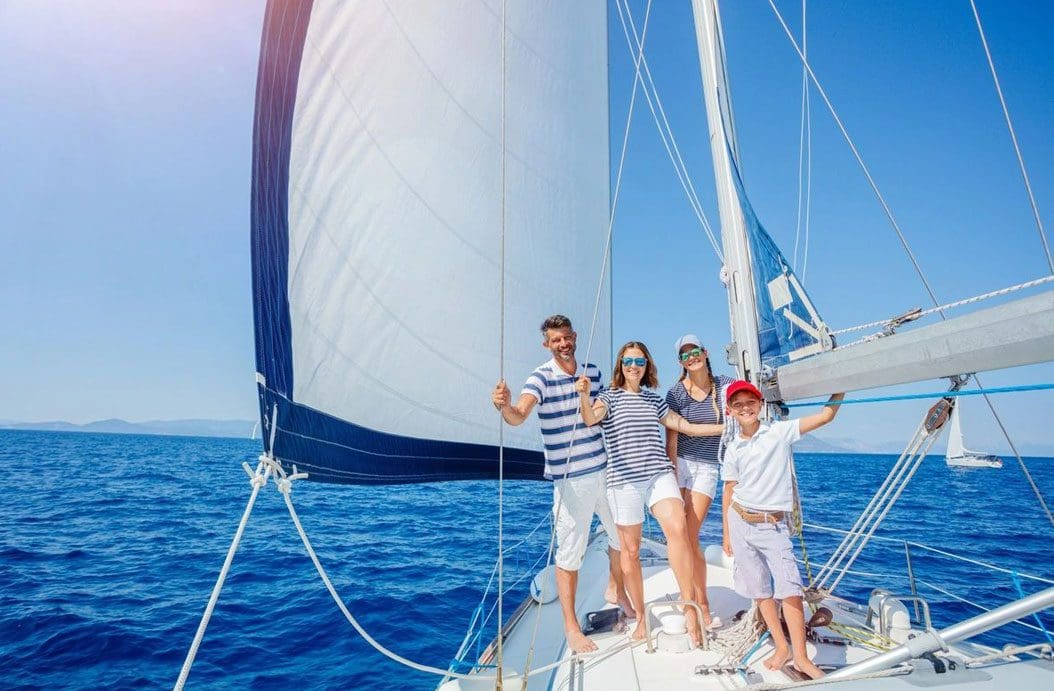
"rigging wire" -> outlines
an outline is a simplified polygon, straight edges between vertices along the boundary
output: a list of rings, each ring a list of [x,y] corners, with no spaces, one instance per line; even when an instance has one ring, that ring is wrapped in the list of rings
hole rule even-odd
[[[637,76],[643,79],[644,94],[660,137],[691,207],[702,227],[719,261],[723,262],[723,256],[709,219],[703,209],[686,166],[682,157],[646,59],[643,55],[641,44],[629,6],[628,0],[621,0],[616,6],[630,53],[635,55],[640,51],[644,77]],[[625,4],[625,15],[623,10]]]
[[[1044,229],[1030,181],[1009,112],[997,74],[994,63],[976,5],[975,0],[970,0],[971,7],[1002,109],[1013,145],[1034,218],[1046,256],[1051,273],[1054,274],[1054,262]]]
[[[812,155],[811,140],[811,102],[809,96],[809,83],[808,74],[803,66],[802,73],[801,119],[799,142],[798,187],[795,236],[792,265],[804,283],[808,256],[810,229],[811,205],[811,159]],[[802,0],[802,52],[807,55],[807,27],[806,0]],[[804,213],[804,224],[805,232],[803,250],[803,263],[799,268],[798,261],[798,250],[803,221],[803,187],[805,204]]]
[[[773,0],[768,0],[769,4],[796,52],[832,116],[864,174],[873,192],[876,196],[885,214],[913,265],[925,289],[929,295],[934,305],[940,304],[916,257],[889,206],[881,192],[847,130],[805,56],[776,6]]]
[[[942,320],[947,318],[936,295],[891,210],[833,105],[819,81],[773,0],[768,0],[769,4],[785,33],[802,62],[852,152],[910,260],[925,289]],[[985,393],[984,398],[987,405],[1015,455],[1020,467],[1050,523],[1054,528],[1054,515],[1049,508],[1033,478],[1001,420],[990,398]],[[983,388],[976,374],[973,377],[979,387]]]
[[[501,16],[500,66],[501,72],[500,139],[501,233],[500,250],[500,280],[499,301],[500,305],[499,348],[499,370],[500,382],[505,380],[504,367],[505,306],[506,216],[507,218],[506,197],[507,189],[506,136],[507,67],[506,62],[506,2],[503,0]],[[499,430],[498,534],[497,581],[497,616],[496,655],[496,689],[500,691],[503,687],[503,637],[501,633],[503,622],[504,575],[503,525],[504,493],[504,421],[499,414],[498,426]]]

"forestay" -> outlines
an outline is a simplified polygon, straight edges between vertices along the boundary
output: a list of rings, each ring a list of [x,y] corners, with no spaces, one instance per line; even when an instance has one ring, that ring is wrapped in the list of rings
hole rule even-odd
[[[568,313],[586,332],[597,296],[593,288],[604,256],[609,214],[606,2],[508,1],[503,57],[500,2],[450,3],[269,0],[266,14],[258,76],[253,152],[252,237],[257,373],[261,415],[269,438],[276,411],[273,456],[325,482],[393,483],[497,476],[499,423],[487,396],[503,364],[513,390],[545,356],[537,326],[548,313]],[[542,478],[539,436],[534,421],[506,432],[505,478]],[[610,361],[610,288],[606,279],[600,287],[602,308],[592,338],[591,359],[605,368]],[[506,194],[502,208],[502,141],[506,149]]]

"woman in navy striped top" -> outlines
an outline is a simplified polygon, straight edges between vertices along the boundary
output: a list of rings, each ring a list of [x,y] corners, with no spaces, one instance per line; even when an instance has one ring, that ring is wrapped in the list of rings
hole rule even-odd
[[[694,560],[693,576],[695,599],[703,610],[704,626],[709,627],[719,626],[721,622],[712,620],[706,590],[706,562],[699,545],[699,532],[716,494],[721,448],[721,435],[692,437],[668,428],[666,435],[666,450],[670,462],[677,467],[677,475],[684,501],[688,537]],[[675,344],[683,375],[667,392],[665,400],[670,409],[690,422],[711,424],[724,423],[724,388],[733,381],[730,377],[713,375],[708,353],[695,334],[685,334]]]
[[[669,409],[664,399],[652,390],[658,385],[655,362],[643,343],[632,341],[621,347],[615,363],[611,387],[599,393],[595,401],[590,398],[590,381],[584,377],[576,383],[583,420],[589,426],[600,423],[608,456],[607,495],[619,535],[622,568],[626,590],[635,610],[642,615],[632,635],[637,641],[645,637],[643,579],[639,555],[645,506],[659,522],[667,541],[669,561],[684,600],[694,600],[693,563],[686,525],[684,507],[673,467],[666,455],[663,426],[692,436],[721,434],[722,425],[691,424]],[[685,613],[690,634],[697,644],[699,632],[693,609]]]

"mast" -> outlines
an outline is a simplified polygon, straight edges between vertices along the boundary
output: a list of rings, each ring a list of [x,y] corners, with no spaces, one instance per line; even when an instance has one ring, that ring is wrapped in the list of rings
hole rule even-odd
[[[762,378],[755,290],[746,223],[734,180],[733,164],[739,170],[738,150],[733,123],[717,0],[693,0],[693,8],[719,208],[724,259],[722,278],[727,286],[732,340],[727,352],[729,364],[736,368],[740,376],[760,387]]]

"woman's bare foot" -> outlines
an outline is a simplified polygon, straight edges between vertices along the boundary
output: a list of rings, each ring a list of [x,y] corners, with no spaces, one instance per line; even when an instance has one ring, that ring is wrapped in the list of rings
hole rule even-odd
[[[686,630],[695,648],[701,647],[702,635],[697,618],[695,609],[690,607],[684,608]]]
[[[596,645],[593,641],[583,634],[581,630],[568,630],[565,632],[569,648],[576,653],[586,653],[595,651],[598,649]]]
[[[766,659],[763,663],[766,668],[770,670],[779,670],[791,659],[791,652],[789,648],[776,648],[772,655]]]
[[[825,673],[808,658],[801,659],[795,659],[793,665],[797,670],[806,675],[812,679],[818,679],[826,675]]]
[[[605,601],[610,604],[620,604],[618,595],[616,592],[616,587],[613,581],[610,581],[604,595]]]
[[[634,619],[638,618],[637,612],[628,596],[623,592],[619,598],[617,603],[623,611],[627,619]]]
[[[646,630],[644,620],[640,620],[631,635],[632,640],[640,641],[646,639]]]
[[[709,607],[708,601],[704,599],[698,600],[697,601],[702,611],[702,615],[703,627],[708,630],[711,628],[713,621],[713,617]]]

